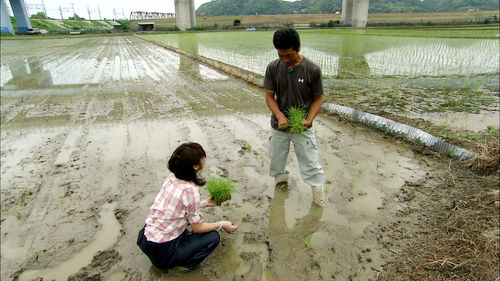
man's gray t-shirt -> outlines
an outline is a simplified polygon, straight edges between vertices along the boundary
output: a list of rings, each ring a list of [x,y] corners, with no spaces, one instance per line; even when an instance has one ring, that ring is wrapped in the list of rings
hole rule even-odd
[[[321,71],[319,67],[307,58],[303,57],[302,61],[296,66],[292,68],[288,67],[284,62],[278,59],[270,63],[267,67],[263,84],[264,88],[275,92],[275,98],[278,104],[280,111],[286,115],[287,108],[300,106],[308,112],[314,97],[323,94]],[[278,129],[278,120],[272,113],[271,120],[271,125],[274,129]]]

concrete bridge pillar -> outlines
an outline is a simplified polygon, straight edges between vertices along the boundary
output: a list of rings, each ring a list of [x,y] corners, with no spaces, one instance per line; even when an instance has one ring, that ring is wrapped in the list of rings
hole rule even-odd
[[[3,33],[7,33],[7,32],[13,35],[15,34],[10,18],[9,13],[7,9],[6,0],[1,0],[1,16],[0,14],[1,20],[1,32]]]
[[[10,0],[11,7],[14,15],[16,24],[17,26],[17,30],[20,32],[27,32],[28,29],[32,28],[30,21],[29,16],[28,10],[24,1],[25,0]]]
[[[25,4],[24,0],[10,0],[10,4],[13,12],[18,32],[27,32],[28,29],[32,28],[30,21],[29,16],[28,10]],[[1,5],[1,15],[2,17],[1,22],[1,26],[2,32],[9,32],[14,34],[8,11],[7,10],[7,6],[5,0],[2,0]]]
[[[191,28],[196,26],[196,16],[195,9],[194,0],[175,0],[175,12],[176,24],[179,29],[183,31],[187,29],[187,28]]]
[[[348,24],[354,27],[366,27],[368,19],[369,0],[342,0],[342,14],[341,19],[344,24]]]

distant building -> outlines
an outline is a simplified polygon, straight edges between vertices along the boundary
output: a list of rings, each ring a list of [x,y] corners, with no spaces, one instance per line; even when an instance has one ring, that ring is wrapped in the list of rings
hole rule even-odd
[[[139,25],[140,29],[140,30],[145,31],[150,31],[154,30],[154,22],[138,22],[137,24]]]
[[[122,25],[119,23],[115,21],[108,21],[108,23],[112,26],[114,30],[120,30],[122,29]]]

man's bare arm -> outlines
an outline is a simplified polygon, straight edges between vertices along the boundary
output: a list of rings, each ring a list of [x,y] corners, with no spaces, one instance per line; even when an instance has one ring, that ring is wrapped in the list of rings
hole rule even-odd
[[[316,95],[318,96],[314,96],[313,102],[311,104],[307,117],[303,122],[304,126],[309,128],[310,127],[312,126],[312,123],[315,118],[318,114],[321,108],[322,103],[322,99],[323,95]]]
[[[288,125],[288,121],[287,117],[283,114],[279,108],[278,104],[274,98],[275,92],[271,90],[267,89],[266,90],[266,103],[268,107],[278,120],[278,127],[281,128],[286,128]]]

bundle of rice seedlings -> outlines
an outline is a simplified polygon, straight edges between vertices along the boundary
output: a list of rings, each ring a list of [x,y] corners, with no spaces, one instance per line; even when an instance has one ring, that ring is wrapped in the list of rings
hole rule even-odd
[[[289,132],[291,133],[298,134],[302,134],[304,130],[303,120],[307,117],[307,113],[303,108],[297,107],[290,107],[287,111],[287,113],[289,121]]]
[[[214,202],[218,205],[227,200],[231,199],[231,194],[236,188],[233,183],[230,179],[222,178],[216,178],[212,177],[207,180],[207,187],[208,191]]]

